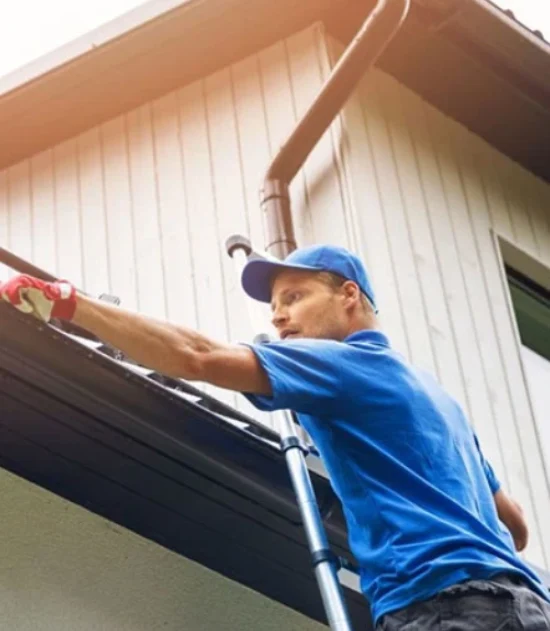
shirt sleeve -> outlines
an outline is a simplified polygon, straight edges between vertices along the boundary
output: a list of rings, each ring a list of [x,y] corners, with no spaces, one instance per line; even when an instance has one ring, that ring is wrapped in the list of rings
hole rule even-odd
[[[501,488],[501,484],[496,475],[491,465],[485,458],[481,450],[477,436],[476,436],[474,432],[474,438],[477,450],[488,482],[493,495]]]
[[[335,413],[340,404],[342,389],[342,366],[347,349],[345,344],[329,340],[302,339],[272,342],[256,345],[248,345],[255,354],[268,376],[272,390],[272,396],[255,395],[243,393],[258,409],[269,411],[281,409],[289,409],[299,413],[321,416]]]

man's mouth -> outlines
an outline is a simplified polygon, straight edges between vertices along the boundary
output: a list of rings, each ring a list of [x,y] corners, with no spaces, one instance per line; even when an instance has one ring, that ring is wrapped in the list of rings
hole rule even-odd
[[[282,331],[281,330],[280,337],[282,340],[288,339],[290,337],[298,334],[298,331],[293,329],[286,329]]]

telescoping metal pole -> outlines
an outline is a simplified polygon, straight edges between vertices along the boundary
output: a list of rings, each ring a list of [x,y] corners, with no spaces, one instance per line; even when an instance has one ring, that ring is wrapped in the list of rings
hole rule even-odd
[[[334,631],[352,631],[351,623],[346,608],[342,589],[337,574],[337,559],[330,549],[311,481],[305,460],[308,450],[297,434],[292,414],[289,410],[282,410],[274,413],[281,440],[281,448],[285,454],[285,458],[305,531],[315,573],[330,628]],[[226,252],[233,258],[239,279],[243,268],[249,258],[261,256],[253,251],[249,239],[240,235],[234,235],[226,241]],[[264,343],[270,340],[269,335],[263,331],[263,326],[256,302],[246,297],[251,322],[255,331],[254,343]]]

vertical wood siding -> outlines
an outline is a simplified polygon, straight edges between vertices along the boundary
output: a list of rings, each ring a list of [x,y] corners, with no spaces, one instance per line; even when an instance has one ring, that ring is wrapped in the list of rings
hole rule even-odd
[[[434,373],[466,409],[486,454],[506,487],[524,507],[532,536],[526,555],[530,561],[548,567],[550,549],[547,525],[550,521],[550,500],[549,489],[524,376],[513,318],[493,230],[550,266],[550,187],[377,69],[368,73],[342,114],[346,140],[344,153],[347,177],[353,189],[354,212],[358,218],[358,249],[368,262],[379,298],[382,323],[391,335],[394,345],[415,363]],[[333,60],[341,50],[335,41],[328,41]]]
[[[490,228],[550,264],[550,188],[381,72],[372,70],[310,156],[291,188],[297,237],[300,243],[327,242],[348,246],[362,256],[373,276],[383,323],[396,348],[421,367],[433,372],[467,410],[486,453],[506,486],[524,506],[532,532],[527,558],[548,568],[550,543],[543,527],[550,522],[550,500],[507,296]],[[110,121],[0,173],[0,242],[38,265],[70,279],[92,293],[110,292],[121,296],[123,306],[197,328],[221,340],[244,341],[252,336],[240,290],[223,244],[227,236],[240,231],[262,246],[263,224],[257,194],[266,165],[320,89],[341,49],[337,43],[325,37],[321,26],[316,25],[238,63]],[[204,385],[206,389],[244,411],[253,411],[241,397]]]

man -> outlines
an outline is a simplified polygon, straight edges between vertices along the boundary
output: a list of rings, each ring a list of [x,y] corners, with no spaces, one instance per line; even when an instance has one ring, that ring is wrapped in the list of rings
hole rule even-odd
[[[429,376],[411,366],[394,350],[378,327],[374,294],[369,278],[359,259],[344,249],[330,246],[315,246],[294,251],[283,263],[260,260],[249,261],[242,275],[243,288],[256,300],[271,302],[273,323],[282,340],[262,345],[232,345],[216,342],[194,331],[173,324],[157,321],[77,294],[69,282],[46,283],[21,275],[0,286],[0,296],[21,310],[47,321],[54,317],[73,321],[144,365],[171,376],[202,381],[244,393],[259,408],[266,410],[292,408],[316,445],[343,506],[348,528],[350,545],[360,567],[362,589],[369,602],[378,629],[429,630],[439,628],[463,630],[550,629],[550,604],[544,586],[515,553],[527,545],[527,529],[519,507],[505,494],[481,452],[476,437],[458,404]]]

